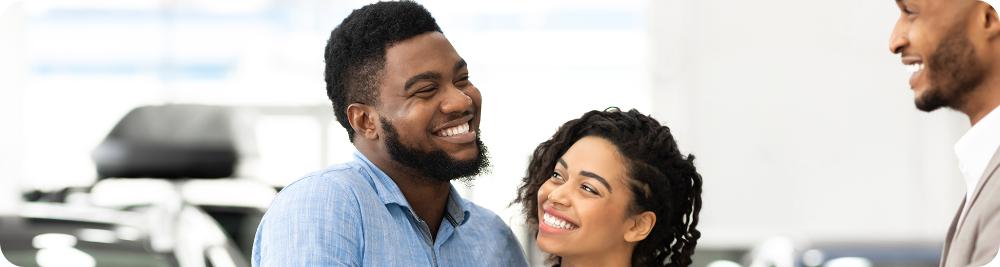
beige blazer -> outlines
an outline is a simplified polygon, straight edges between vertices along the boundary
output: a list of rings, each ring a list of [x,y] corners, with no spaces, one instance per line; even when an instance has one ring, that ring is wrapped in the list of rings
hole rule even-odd
[[[971,202],[967,203],[964,195],[962,203],[951,224],[945,242],[940,263],[940,267],[950,267],[983,266],[989,263],[997,264],[1000,260],[994,262],[1000,247],[1000,170],[1000,149],[994,155],[970,198]],[[959,225],[959,222],[965,212],[965,218]]]

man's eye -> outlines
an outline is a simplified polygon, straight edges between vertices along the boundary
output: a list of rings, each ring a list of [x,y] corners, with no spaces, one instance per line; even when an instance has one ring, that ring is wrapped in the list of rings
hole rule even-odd
[[[426,94],[434,92],[437,88],[437,87],[432,86],[430,87],[423,88],[419,90],[414,94]]]
[[[468,85],[469,85],[470,82],[468,76],[467,76],[460,79],[455,82],[455,85],[459,87],[464,87]]]

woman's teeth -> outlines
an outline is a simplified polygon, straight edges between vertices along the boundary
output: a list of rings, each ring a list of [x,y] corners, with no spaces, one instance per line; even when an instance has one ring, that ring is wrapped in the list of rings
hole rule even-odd
[[[545,224],[555,228],[568,230],[572,230],[578,228],[578,226],[572,224],[564,220],[558,218],[547,213],[543,213],[543,221]]]
[[[449,128],[448,128],[438,131],[437,135],[442,137],[446,137],[453,136],[466,133],[469,132],[470,128],[469,123],[464,123],[464,124]]]

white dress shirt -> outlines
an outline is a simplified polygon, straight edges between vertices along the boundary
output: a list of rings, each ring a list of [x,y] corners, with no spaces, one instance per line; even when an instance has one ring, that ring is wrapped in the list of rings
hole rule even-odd
[[[955,145],[954,149],[958,159],[959,167],[966,182],[967,187],[966,202],[971,201],[971,198],[989,162],[992,158],[1000,145],[1000,112],[994,109],[963,135]]]
[[[968,205],[989,163],[1000,144],[1000,112],[995,108],[984,117],[964,134],[955,145],[954,149],[957,156],[960,170],[966,182],[967,189],[966,194],[966,203],[960,218],[959,225],[963,222],[968,211]],[[992,267],[996,266],[1000,267],[1000,257],[995,257],[991,262],[984,266]]]

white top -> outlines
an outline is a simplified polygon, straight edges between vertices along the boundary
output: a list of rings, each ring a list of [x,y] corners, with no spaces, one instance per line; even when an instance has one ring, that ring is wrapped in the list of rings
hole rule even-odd
[[[966,195],[966,202],[969,202],[986,168],[1000,144],[1000,113],[996,108],[978,122],[961,137],[954,147],[955,152],[958,159],[958,164],[962,174],[965,179],[967,188]]]
[[[989,163],[1000,144],[1000,111],[995,108],[984,117],[964,134],[955,145],[954,149],[958,160],[960,170],[966,182],[967,189],[966,196],[966,204],[960,217],[959,225],[964,221],[966,214],[968,205]],[[982,267],[991,267],[1000,266],[1000,257],[994,257],[994,259]],[[1000,2],[1000,0],[990,0],[990,2]]]

